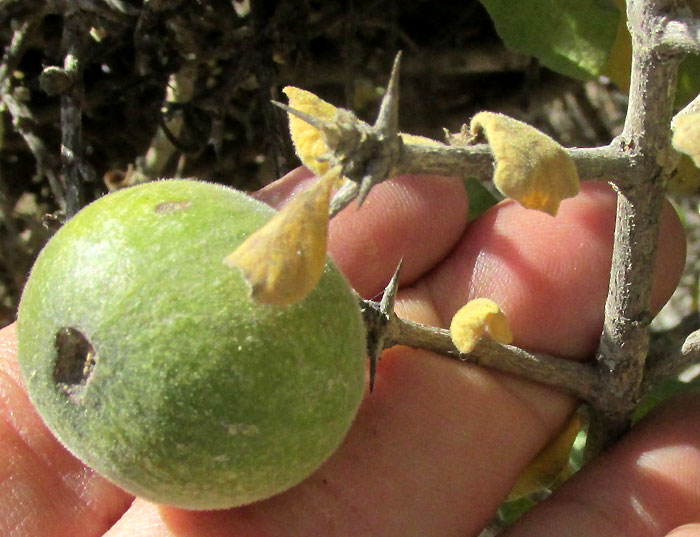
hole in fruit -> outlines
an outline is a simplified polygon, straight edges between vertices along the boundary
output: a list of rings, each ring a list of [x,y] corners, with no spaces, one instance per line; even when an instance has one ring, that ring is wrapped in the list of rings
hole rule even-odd
[[[185,210],[191,205],[191,201],[187,200],[182,201],[173,201],[163,202],[159,204],[155,207],[155,212],[159,214],[167,214],[171,213]]]
[[[70,327],[63,327],[56,333],[55,346],[57,352],[53,375],[54,381],[58,388],[62,391],[72,400],[77,403],[82,402],[84,391],[96,364],[97,355],[94,348],[85,336],[77,329]]]

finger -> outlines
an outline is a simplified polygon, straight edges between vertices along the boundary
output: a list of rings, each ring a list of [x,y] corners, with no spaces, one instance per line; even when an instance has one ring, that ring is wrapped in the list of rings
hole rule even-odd
[[[688,524],[680,527],[671,531],[666,537],[700,537],[700,523],[696,523],[694,524]]]
[[[337,535],[460,535],[474,533],[490,519],[519,473],[571,410],[575,402],[540,386],[435,356],[425,351],[394,348],[384,353],[378,372],[374,393],[367,397],[344,444],[322,469],[300,486],[270,500],[244,508],[205,516],[164,507],[162,514],[177,536],[216,535],[225,528],[247,536],[252,526],[272,534]],[[556,288],[557,278],[586,282],[587,293],[575,298],[582,315],[570,315],[572,295],[554,291],[546,305],[554,318],[567,317],[569,322],[543,327],[532,313],[516,307],[508,315],[518,328],[518,339],[536,341],[537,333],[544,331],[551,352],[571,353],[590,344],[586,337],[593,330],[601,331],[599,316],[587,314],[588,310],[602,310],[609,275],[590,259],[598,260],[601,252],[610,252],[613,231],[604,225],[614,220],[614,194],[608,187],[586,186],[581,196],[563,205],[559,216],[532,223],[521,208],[504,203],[486,216],[484,233],[473,235],[469,230],[445,261],[402,293],[397,312],[423,322],[444,322],[450,307],[443,306],[471,286],[487,289],[490,281],[509,271],[517,284],[532,268]],[[682,231],[672,212],[665,212],[660,254],[673,259],[653,290],[657,305],[664,302],[679,278],[683,255]],[[504,243],[516,245],[495,256],[489,271],[473,269],[479,257],[464,243],[479,240],[478,250],[488,254]],[[512,303],[535,302],[537,293],[548,292],[545,285],[514,285]],[[537,236],[547,238],[547,249],[517,248],[519,241],[528,246]],[[338,240],[356,232],[355,226],[336,230]],[[509,286],[500,281],[502,299],[510,300]],[[562,233],[560,226],[584,231]],[[556,276],[548,276],[548,266],[557,268]],[[498,228],[503,219],[513,224]],[[560,260],[588,260],[562,264]],[[470,284],[457,287],[462,279]],[[488,234],[488,227],[500,230]],[[197,528],[211,532],[196,533]]]
[[[355,203],[339,214],[331,223],[329,235],[329,253],[358,292],[366,297],[372,297],[381,292],[395,271],[399,261],[403,259],[400,281],[401,285],[409,285],[431,268],[452,249],[464,231],[468,220],[468,203],[462,180],[435,176],[404,176],[376,186],[360,209]]]
[[[34,537],[85,537],[99,536],[122,514],[131,501],[131,497],[84,466],[67,451],[45,427],[28,398],[16,359],[15,324],[0,330],[0,535],[26,535]]]
[[[156,505],[140,499],[135,499],[130,507],[118,521],[105,533],[103,537],[177,537],[164,525],[160,515],[160,511]]]
[[[519,522],[507,536],[514,537],[535,535],[564,537],[571,536],[660,537],[669,533],[675,537],[700,535],[700,426],[700,395],[681,397],[665,405],[633,429],[627,437],[579,473]]]
[[[400,260],[404,258],[401,274],[401,283],[406,286],[428,270],[452,248],[466,227],[468,216],[468,203],[462,180],[433,176],[403,176],[375,186],[359,210],[354,202],[331,221],[329,232],[329,254],[360,294],[366,297],[373,297],[382,291],[394,272]],[[306,168],[297,168],[280,180],[257,192],[255,197],[276,207],[283,206],[290,197],[308,187],[308,183],[316,179]]]
[[[307,168],[302,166],[294,169],[279,179],[252,193],[251,196],[277,209],[282,208],[296,194],[308,188],[311,183],[318,178]]]
[[[440,316],[446,324],[460,307],[474,297],[489,297],[499,304],[509,318],[516,344],[533,351],[549,352],[575,358],[587,358],[594,350],[600,336],[611,263],[615,222],[616,199],[610,186],[604,183],[586,183],[576,198],[564,201],[559,214],[554,218],[537,211],[527,211],[510,201],[489,212],[471,226],[448,261],[438,268],[428,282],[431,294],[445,299],[436,302]],[[674,290],[685,259],[685,235],[671,205],[667,203],[663,211],[658,255],[648,263],[656,263],[655,292],[652,307],[657,312]]]

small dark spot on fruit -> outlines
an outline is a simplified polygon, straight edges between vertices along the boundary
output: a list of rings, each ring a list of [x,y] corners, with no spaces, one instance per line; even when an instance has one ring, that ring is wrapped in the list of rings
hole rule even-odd
[[[173,201],[163,202],[159,204],[155,208],[155,212],[159,214],[167,214],[180,211],[186,210],[191,205],[191,201],[187,200],[182,201]]]
[[[53,380],[57,387],[75,403],[81,403],[83,398],[85,389],[96,364],[97,358],[95,349],[84,335],[78,330],[72,327],[62,327],[56,334],[55,342],[56,354],[56,360],[54,365]]]

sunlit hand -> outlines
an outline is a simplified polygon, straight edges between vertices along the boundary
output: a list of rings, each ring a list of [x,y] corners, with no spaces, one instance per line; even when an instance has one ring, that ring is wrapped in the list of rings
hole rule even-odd
[[[401,536],[440,537],[477,535],[495,513],[522,469],[562,424],[577,402],[542,386],[419,350],[395,348],[385,352],[378,368],[374,393],[367,395],[355,423],[341,448],[322,468],[302,484],[270,500],[228,511],[196,512],[153,505],[129,496],[77,462],[48,432],[28,400],[16,362],[14,326],[0,332],[0,535],[11,537],[164,537]],[[377,186],[359,212],[349,208],[331,222],[330,253],[354,286],[365,297],[376,297],[388,282],[400,258],[404,258],[397,310],[399,316],[443,327],[468,299],[483,296],[494,299],[508,315],[517,346],[578,360],[591,358],[600,334],[608,282],[614,225],[615,195],[606,184],[585,184],[579,197],[563,202],[556,219],[506,201],[469,224],[466,194],[459,180],[431,177],[407,177]],[[700,399],[688,397],[660,409],[609,452],[581,472],[512,530],[510,536],[662,536],[679,526],[700,521]],[[658,311],[676,286],[683,265],[685,241],[680,224],[670,206],[665,209],[656,266],[654,306]],[[300,168],[256,195],[277,207],[311,177]],[[700,526],[686,526],[673,536],[700,536]]]

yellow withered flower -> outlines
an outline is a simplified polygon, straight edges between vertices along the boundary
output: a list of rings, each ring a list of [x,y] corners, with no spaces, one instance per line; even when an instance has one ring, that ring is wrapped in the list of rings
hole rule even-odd
[[[570,454],[575,440],[583,425],[580,414],[575,413],[558,433],[538,454],[521,473],[508,496],[507,500],[512,501],[550,487],[557,482],[566,478],[569,465]]]

